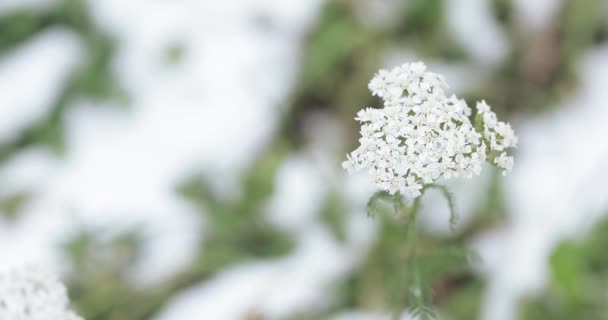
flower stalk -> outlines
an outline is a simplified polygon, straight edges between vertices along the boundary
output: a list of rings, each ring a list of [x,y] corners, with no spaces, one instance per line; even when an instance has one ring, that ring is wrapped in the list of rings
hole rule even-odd
[[[487,162],[503,170],[505,176],[513,167],[513,157],[507,151],[517,146],[518,140],[510,124],[498,120],[496,115],[485,101],[477,102],[475,115],[464,100],[444,92],[449,87],[442,75],[427,71],[423,62],[403,64],[390,70],[380,69],[369,83],[370,92],[383,100],[384,108],[366,108],[360,111],[355,119],[361,123],[359,147],[347,155],[347,160],[341,164],[349,172],[367,170],[379,191],[368,201],[368,214],[373,215],[375,211],[374,205],[378,199],[392,200],[396,214],[404,214],[403,196],[413,200],[412,208],[408,209],[409,219],[407,223],[406,248],[408,292],[400,302],[409,304],[409,310],[420,319],[433,319],[433,310],[426,305],[427,289],[423,285],[428,276],[425,269],[419,265],[417,222],[423,193],[432,188],[437,189],[446,198],[450,212],[450,224],[453,229],[456,222],[455,206],[452,195],[445,186],[436,183],[441,180],[462,177],[470,178],[481,173],[483,163]],[[400,305],[393,318],[398,319],[405,308]]]
[[[421,206],[421,199],[427,189],[436,188],[447,191],[446,186],[436,185],[426,185],[421,191],[421,196],[414,199],[413,203],[407,214],[408,218],[406,226],[406,268],[409,268],[408,284],[409,284],[407,300],[402,301],[403,305],[399,305],[395,311],[393,317],[394,320],[399,320],[404,310],[408,310],[408,302],[413,307],[409,308],[412,313],[419,315],[421,319],[431,318],[433,314],[432,309],[428,306],[424,292],[425,288],[422,287],[422,283],[418,260],[418,230],[417,226],[418,222],[418,218]],[[396,197],[397,201],[401,202],[401,195],[397,194]],[[396,214],[404,214],[403,209]],[[446,196],[446,198],[450,203],[452,200]],[[445,195],[450,193],[442,193]]]

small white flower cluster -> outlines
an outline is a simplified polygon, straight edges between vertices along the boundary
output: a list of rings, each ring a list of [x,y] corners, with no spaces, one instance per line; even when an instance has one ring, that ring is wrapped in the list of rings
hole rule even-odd
[[[480,131],[483,131],[483,138],[489,146],[491,153],[489,157],[492,163],[503,169],[503,175],[505,175],[511,171],[513,166],[514,160],[512,156],[509,156],[505,150],[509,148],[515,148],[517,145],[518,139],[515,134],[509,123],[498,121],[496,114],[492,112],[488,104],[484,101],[479,101],[476,106],[477,110],[476,120],[476,125]]]
[[[482,134],[476,130],[469,119],[471,112],[465,101],[453,96],[447,96],[443,89],[448,87],[442,76],[428,71],[422,62],[400,65],[390,70],[380,70],[370,82],[369,87],[372,93],[384,100],[384,108],[378,109],[368,108],[360,111],[355,119],[362,124],[361,131],[360,146],[350,154],[342,165],[348,172],[368,169],[375,183],[379,188],[392,194],[398,192],[410,197],[418,197],[424,185],[429,184],[442,177],[447,178],[464,176],[469,178],[480,173],[487,154],[486,142],[491,144],[491,150],[504,149],[515,145],[516,139],[509,125],[489,119],[494,115],[488,108],[483,114],[489,118],[482,123],[488,130]],[[512,165],[512,158],[505,155],[496,159],[494,163],[506,169]]]
[[[82,318],[69,309],[69,300],[67,296],[67,290],[57,278],[31,267],[9,271],[5,273],[0,273],[0,320],[82,320]]]

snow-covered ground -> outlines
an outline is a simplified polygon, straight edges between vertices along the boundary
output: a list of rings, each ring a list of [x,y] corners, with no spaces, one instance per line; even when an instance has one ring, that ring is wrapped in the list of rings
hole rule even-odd
[[[527,120],[518,128],[521,142],[517,155],[517,166],[512,176],[506,178],[507,205],[512,218],[511,225],[499,235],[486,250],[496,261],[496,267],[491,274],[485,314],[485,319],[500,320],[513,319],[514,305],[521,294],[542,288],[547,274],[547,260],[550,253],[559,240],[588,230],[608,207],[608,189],[603,185],[608,178],[608,144],[604,141],[608,134],[608,128],[603,121],[608,115],[606,83],[608,79],[608,46],[589,53],[580,65],[581,85],[577,93],[551,114]]]
[[[257,152],[273,135],[282,104],[295,75],[300,43],[305,31],[314,21],[320,2],[309,1],[299,6],[287,5],[282,1],[203,2],[199,1],[90,1],[95,20],[120,40],[114,71],[130,95],[132,102],[128,109],[80,100],[66,115],[66,155],[58,158],[41,150],[27,150],[14,156],[0,171],[2,194],[8,194],[32,187],[37,194],[25,210],[24,217],[12,225],[0,225],[0,260],[3,266],[28,262],[61,268],[60,257],[54,247],[74,230],[82,225],[107,226],[119,231],[135,226],[142,227],[148,236],[144,256],[134,274],[137,282],[148,283],[162,279],[188,263],[199,237],[200,217],[175,191],[176,186],[193,173],[203,173],[217,180],[214,184],[221,192],[236,193],[240,173],[255,157]],[[1,105],[13,106],[0,108],[0,140],[9,140],[27,125],[46,113],[62,79],[79,61],[79,40],[68,32],[58,30],[41,36],[4,59],[0,65]],[[169,64],[165,58],[168,48],[175,45],[183,46],[184,56],[177,64]],[[272,31],[255,24],[261,15],[270,20]]]
[[[52,105],[48,102],[55,99],[66,79],[77,65],[81,57],[80,43],[75,35],[66,30],[57,28],[43,33],[0,61],[0,89],[2,93],[0,97],[0,143],[5,143],[12,140],[22,132],[28,125],[46,115]]]
[[[198,229],[206,222],[173,190],[186,177],[199,172],[213,179],[218,191],[228,196],[239,192],[237,178],[274,134],[283,103],[294,80],[303,37],[316,18],[323,1],[245,0],[241,1],[153,0],[90,0],[96,22],[120,41],[114,72],[133,100],[128,109],[81,100],[66,113],[67,152],[62,158],[35,147],[15,155],[0,170],[0,196],[27,189],[36,193],[21,219],[12,224],[0,222],[0,269],[33,262],[61,271],[63,258],[54,247],[81,226],[107,226],[119,231],[142,225],[147,235],[145,253],[134,273],[134,281],[143,285],[159,281],[187,264],[199,239]],[[489,285],[482,319],[495,320],[514,319],[514,305],[520,295],[543,286],[547,254],[560,238],[587,229],[607,205],[608,190],[596,184],[607,179],[608,147],[602,140],[608,133],[603,121],[608,115],[608,92],[601,86],[608,81],[608,47],[589,53],[579,68],[582,81],[579,91],[552,114],[519,121],[520,146],[513,175],[505,180],[511,224],[472,243],[483,256]],[[176,296],[155,320],[187,320],[195,313],[199,318],[236,319],[249,312],[260,312],[272,319],[326,303],[325,287],[356,265],[374,235],[372,223],[362,211],[371,189],[358,177],[344,178],[332,164],[331,152],[314,153],[326,145],[289,156],[278,171],[277,190],[266,207],[270,221],[296,234],[296,248],[291,256],[269,261],[258,261],[229,268],[212,280],[193,287]],[[0,142],[8,141],[47,112],[64,79],[81,61],[82,48],[77,36],[61,28],[46,32],[0,60]],[[485,68],[500,64],[509,45],[491,16],[486,1],[476,0],[463,7],[456,1],[447,1],[448,20],[454,36]],[[339,244],[315,215],[328,185],[328,181],[341,186],[352,200],[347,241]],[[559,1],[516,1],[516,15],[523,25],[538,31],[548,21]],[[488,179],[482,177],[457,189],[458,207],[465,213],[473,210],[476,198]],[[467,72],[467,65],[445,65],[435,64],[451,80],[465,74],[467,78],[456,91],[466,90],[482,80],[483,72]],[[436,232],[446,232],[446,209],[430,200],[423,223]],[[22,6],[46,6],[53,0],[18,1],[0,1],[0,13]],[[354,310],[334,318],[380,320],[386,316]],[[183,58],[173,65],[166,62],[167,49],[176,45],[183,48]],[[270,23],[258,25],[261,16]],[[316,139],[319,144],[327,143],[323,137]]]

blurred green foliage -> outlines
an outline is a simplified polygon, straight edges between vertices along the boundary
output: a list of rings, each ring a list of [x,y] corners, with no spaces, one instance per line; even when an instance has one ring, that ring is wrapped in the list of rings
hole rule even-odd
[[[26,204],[30,196],[29,194],[22,192],[10,194],[0,199],[0,219],[4,218],[9,221],[14,221],[18,216],[24,204]]]
[[[275,172],[285,155],[286,149],[272,149],[262,155],[244,177],[242,195],[241,199],[233,199],[223,200],[214,195],[210,188],[204,185],[204,179],[197,179],[187,183],[180,189],[183,194],[200,207],[206,218],[205,238],[201,246],[202,253],[197,267],[204,273],[211,273],[220,271],[226,267],[243,261],[244,259],[267,258],[287,253],[292,248],[292,242],[289,236],[270,225],[265,219],[263,214],[266,203],[273,190]]]
[[[550,274],[548,286],[544,293],[528,299],[522,306],[521,311],[522,319],[577,319],[600,320],[608,319],[608,293],[606,289],[608,285],[608,257],[606,250],[608,243],[608,220],[604,219],[594,226],[590,233],[581,239],[576,238],[563,241],[553,252],[550,259]]]

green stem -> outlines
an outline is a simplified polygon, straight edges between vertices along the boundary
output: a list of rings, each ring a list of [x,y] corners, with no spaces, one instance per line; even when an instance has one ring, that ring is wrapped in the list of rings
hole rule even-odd
[[[399,320],[402,312],[408,307],[407,302],[413,313],[418,315],[421,319],[430,319],[434,318],[431,310],[426,304],[427,293],[428,288],[423,288],[421,276],[421,270],[418,263],[417,244],[418,239],[417,230],[417,220],[421,204],[421,200],[427,190],[432,189],[437,189],[446,198],[450,213],[450,224],[453,229],[457,219],[454,197],[445,186],[436,184],[426,184],[421,191],[421,195],[414,199],[413,205],[409,211],[409,218],[407,222],[406,237],[406,246],[407,254],[406,258],[407,282],[407,290],[404,295],[400,297],[402,305],[398,307],[393,316],[393,320]],[[400,198],[395,198],[398,202],[395,209],[402,216],[404,207]]]
[[[407,254],[407,265],[411,268],[413,268],[411,274],[413,278],[413,287],[409,288],[408,289],[415,294],[421,293],[420,282],[416,260],[417,238],[417,217],[420,206],[421,196],[418,196],[414,201],[412,208],[409,213],[409,218],[407,223],[406,240],[407,248],[406,246]],[[394,320],[399,320],[402,312],[407,306],[398,307],[393,317]],[[405,305],[405,298],[403,302]]]

